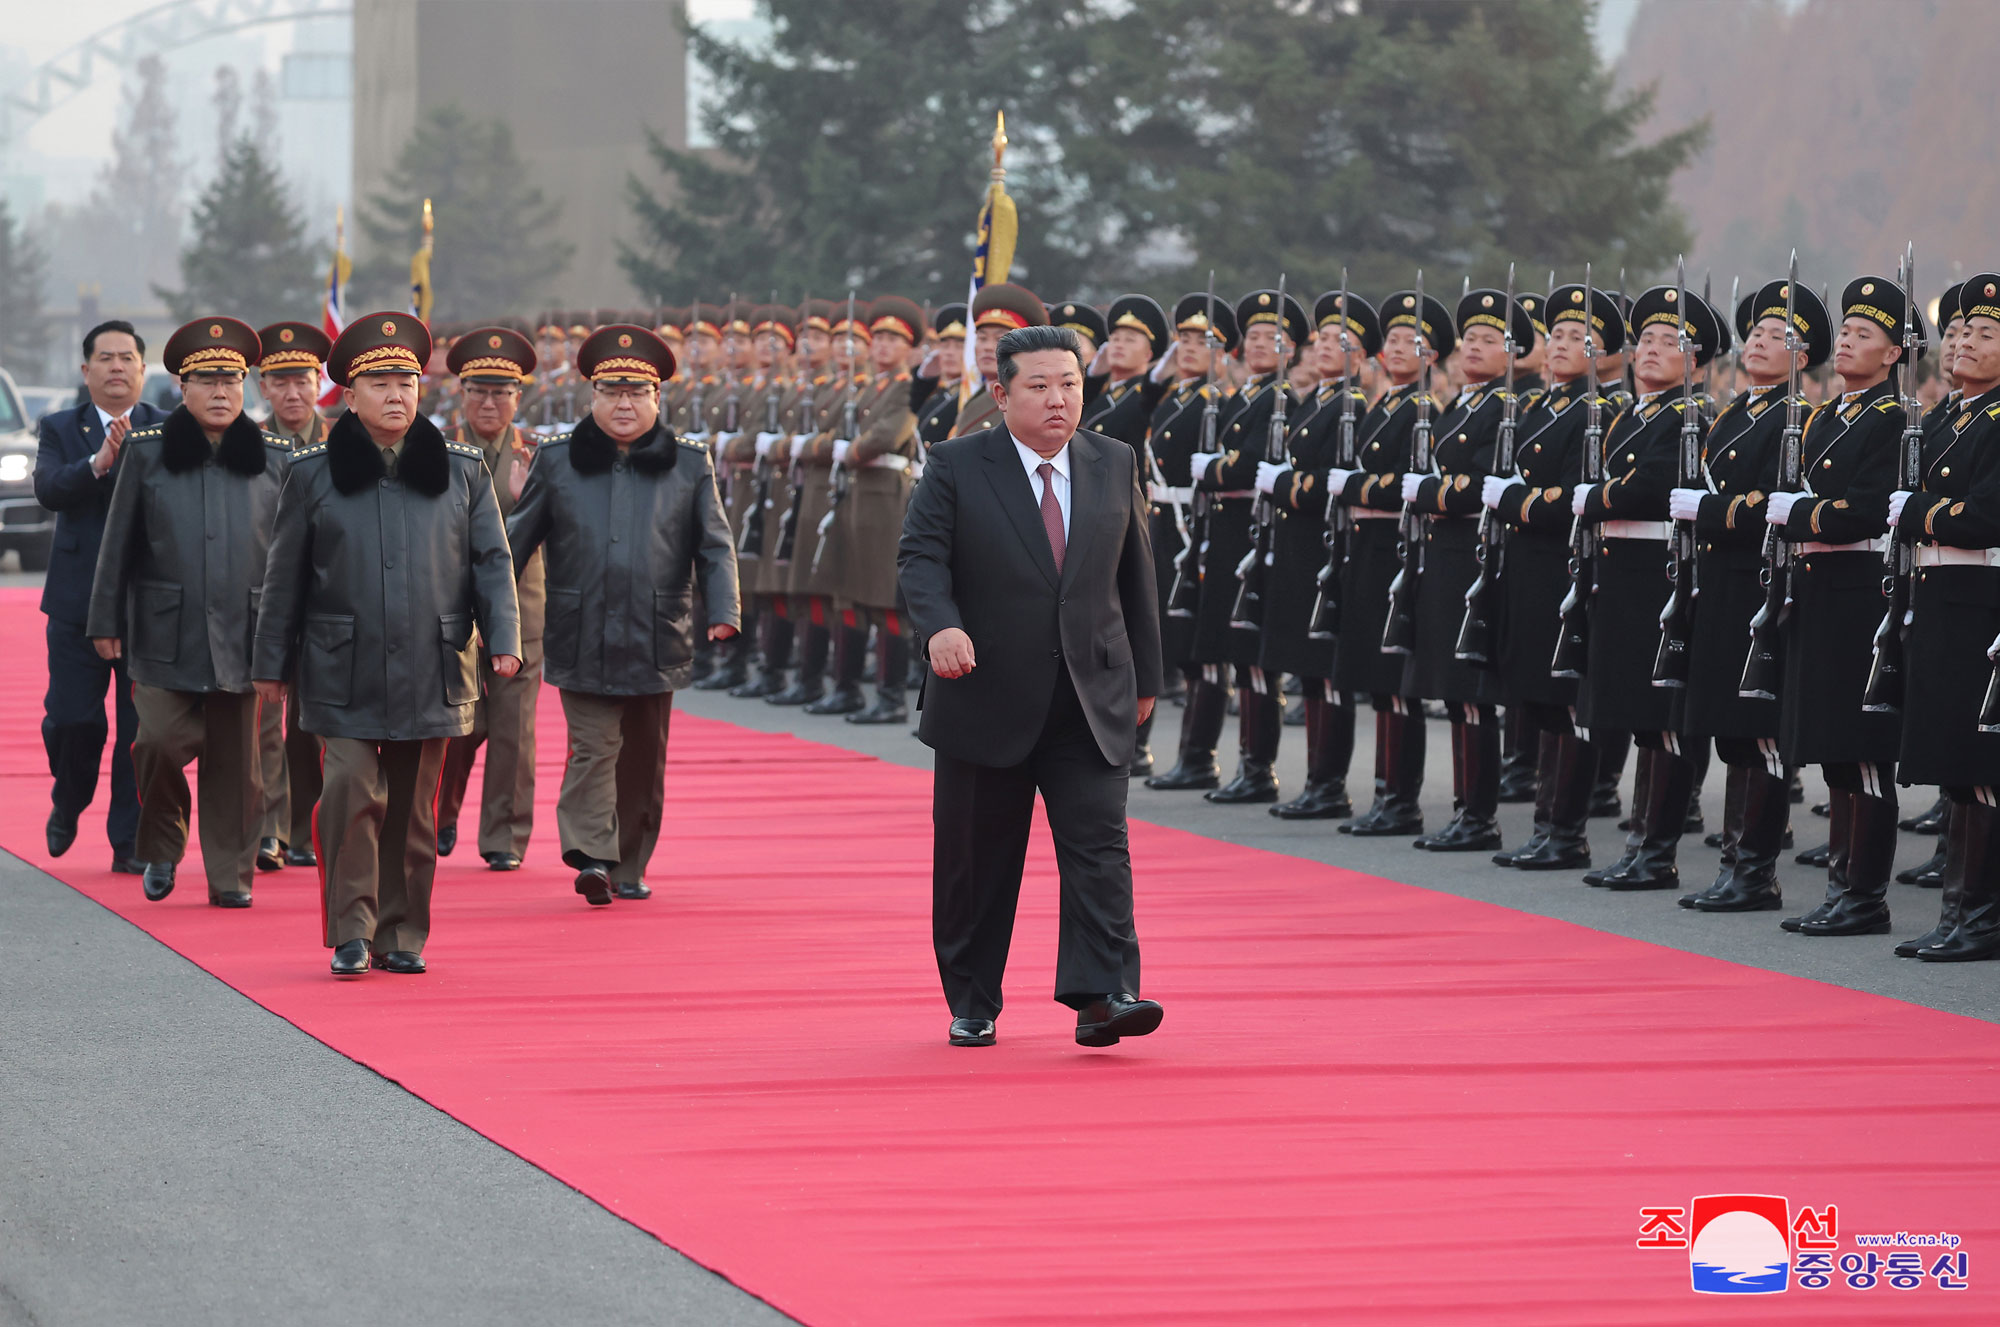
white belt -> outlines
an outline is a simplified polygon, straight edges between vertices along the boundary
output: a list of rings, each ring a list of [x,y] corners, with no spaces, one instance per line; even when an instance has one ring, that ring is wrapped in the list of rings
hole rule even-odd
[[[1350,518],[1356,520],[1396,520],[1401,518],[1402,512],[1362,507],[1349,508]]]
[[[911,470],[913,466],[912,460],[904,455],[887,454],[871,459],[864,468],[884,469],[901,472]]]
[[[2000,549],[1970,549],[1933,545],[1918,545],[1914,550],[1916,565],[1920,567],[1941,566],[2000,566]]]
[[[1842,544],[1831,544],[1816,542],[1804,542],[1795,546],[1795,552],[1802,555],[1830,553],[1864,552],[1879,553],[1883,551],[1878,541],[1865,540],[1857,542]]]
[[[1655,541],[1666,541],[1673,536],[1673,523],[1669,521],[1610,520],[1601,523],[1599,528],[1601,537],[1610,538]]]
[[[1195,490],[1191,487],[1178,487],[1170,486],[1154,481],[1149,481],[1148,488],[1150,500],[1156,503],[1167,503],[1185,505],[1192,504]]]
[[[1221,499],[1253,499],[1258,496],[1256,490],[1246,490],[1215,491],[1210,494],[1211,497]]]

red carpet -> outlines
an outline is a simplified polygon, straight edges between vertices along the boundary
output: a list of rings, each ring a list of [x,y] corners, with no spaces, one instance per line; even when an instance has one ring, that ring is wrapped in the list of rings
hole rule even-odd
[[[38,740],[43,627],[31,592],[0,592],[1,655],[20,682],[0,702],[0,843],[128,918],[238,990],[793,1315],[813,1324],[1614,1323],[1995,1320],[2000,1274],[2000,1027],[1157,827],[1134,826],[1148,987],[1169,1010],[1160,1035],[1097,1053],[1070,1044],[1071,1015],[1052,1003],[1054,869],[1045,839],[1034,855],[999,1048],[951,1051],[928,945],[928,775],[791,738],[677,717],[670,757],[668,821],[648,903],[586,909],[555,861],[553,799],[563,741],[553,694],[542,705],[543,807],[526,871],[489,875],[467,845],[443,865],[429,977],[336,983],[326,975],[310,876],[297,870],[261,878],[250,913],[209,909],[193,858],[170,901],[146,905],[136,880],[105,872],[101,796],[69,857],[51,864],[41,846],[47,779]],[[1711,1192],[1785,1195],[1792,1210],[1836,1204],[1841,1253],[1859,1232],[1954,1231],[1969,1254],[1969,1290],[1921,1287],[1803,1288],[1739,1303],[1692,1293],[1685,1252],[1635,1249],[1643,1207],[1680,1207]]]

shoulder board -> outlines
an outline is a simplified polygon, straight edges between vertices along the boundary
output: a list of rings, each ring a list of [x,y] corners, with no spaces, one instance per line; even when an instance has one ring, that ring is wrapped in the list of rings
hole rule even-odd
[[[681,446],[693,451],[705,454],[707,450],[703,444],[696,442],[691,442],[686,439],[677,435],[675,440]]]
[[[1685,414],[1690,403],[1685,397],[1672,402],[1672,408],[1678,413]]]
[[[552,435],[541,442],[538,447],[561,443],[565,444],[569,442],[573,436],[571,432],[566,431]]]
[[[1877,411],[1885,413],[1897,408],[1899,403],[1894,397],[1885,397],[1877,402],[1874,407]]]
[[[1989,418],[2000,420],[2000,403],[1998,403],[1988,408],[1985,412]]]
[[[908,383],[913,378],[909,371],[905,370],[896,374],[894,380],[899,383]]]
[[[453,441],[447,441],[446,446],[448,451],[463,456],[484,460],[484,454],[482,450],[477,447]]]
[[[163,424],[156,423],[130,432],[127,441],[138,441],[147,440],[163,436]]]
[[[321,441],[293,451],[291,456],[295,462],[324,454],[327,450],[328,445],[326,441]]]
[[[259,429],[265,445],[287,451],[291,451],[291,445],[286,439],[267,430]]]

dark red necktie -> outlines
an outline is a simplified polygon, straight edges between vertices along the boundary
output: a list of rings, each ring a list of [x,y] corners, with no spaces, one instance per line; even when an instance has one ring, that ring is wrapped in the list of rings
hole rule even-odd
[[[1038,468],[1037,473],[1042,482],[1042,493],[1040,506],[1043,523],[1049,540],[1055,566],[1060,574],[1064,563],[1066,544],[1061,507],[1053,490],[1054,466],[1045,460]]]

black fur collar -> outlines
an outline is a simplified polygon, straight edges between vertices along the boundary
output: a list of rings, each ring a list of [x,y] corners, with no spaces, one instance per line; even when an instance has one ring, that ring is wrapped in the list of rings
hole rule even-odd
[[[573,427],[569,448],[571,464],[579,474],[592,475],[608,472],[612,468],[618,452],[618,444],[597,426],[593,418],[587,414]],[[630,446],[628,457],[635,471],[649,475],[658,475],[672,469],[677,460],[678,444],[670,430],[657,422],[653,429]]]
[[[177,407],[162,424],[162,462],[169,473],[181,473],[199,468],[210,459],[210,445],[203,429],[184,404]],[[260,428],[246,415],[240,413],[224,430],[215,455],[219,463],[231,472],[247,477],[263,474],[267,463],[266,448]]]
[[[381,451],[357,416],[349,409],[330,428],[326,444],[331,477],[336,489],[345,496],[378,484],[387,474]],[[404,437],[399,464],[399,477],[406,486],[429,497],[441,496],[451,483],[449,457],[443,435],[427,416],[418,415]]]

